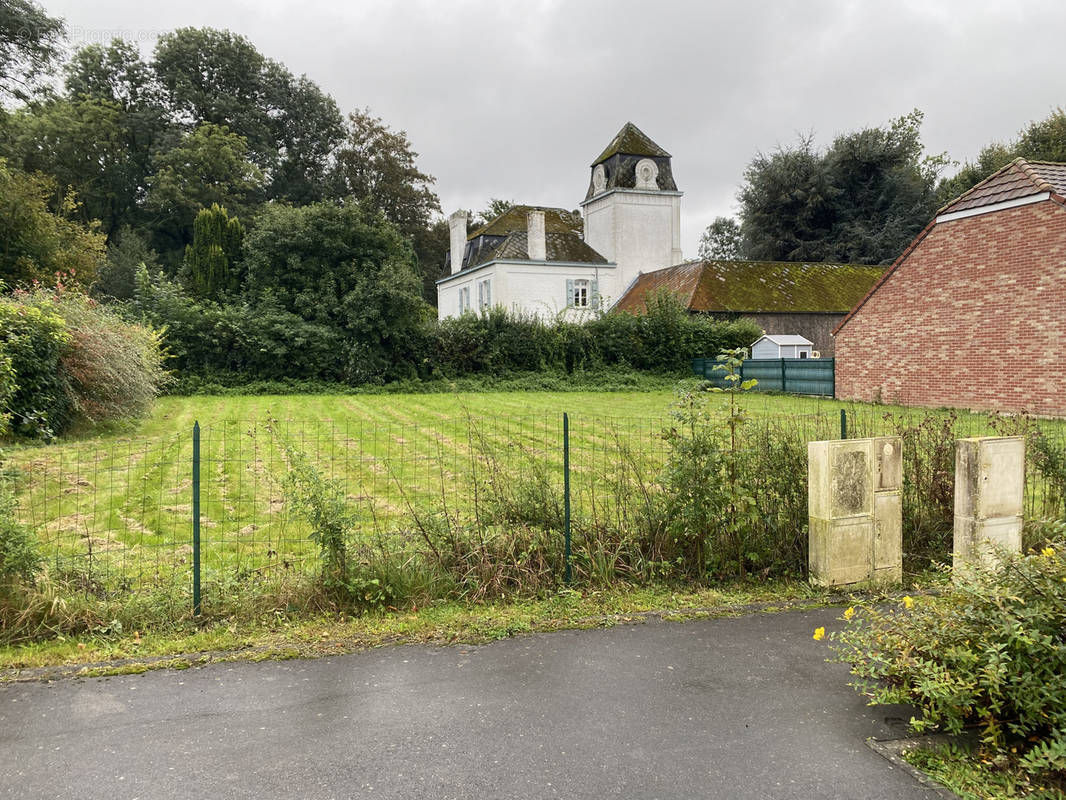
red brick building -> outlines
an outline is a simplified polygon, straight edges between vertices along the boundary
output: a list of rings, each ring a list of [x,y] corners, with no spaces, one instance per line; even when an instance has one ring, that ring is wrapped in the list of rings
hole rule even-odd
[[[1066,416],[1066,165],[1015,160],[943,208],[834,332],[836,343],[836,393],[840,398],[926,406],[1026,412]]]

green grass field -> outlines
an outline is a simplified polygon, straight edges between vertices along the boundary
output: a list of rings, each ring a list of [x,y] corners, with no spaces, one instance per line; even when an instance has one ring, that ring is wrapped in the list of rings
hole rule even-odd
[[[562,495],[562,413],[569,413],[572,484],[576,515],[625,514],[636,485],[655,483],[667,453],[662,431],[669,423],[673,392],[652,392],[501,393],[340,396],[248,396],[161,398],[150,418],[116,431],[96,431],[55,445],[12,448],[9,459],[20,471],[20,517],[38,530],[48,559],[59,572],[75,566],[91,586],[114,590],[188,576],[192,550],[192,427],[197,420],[201,427],[201,539],[206,576],[282,576],[314,560],[317,550],[307,524],[294,513],[284,483],[288,468],[285,444],[306,455],[325,477],[338,481],[355,513],[360,546],[402,551],[428,518],[465,522],[478,514],[479,504]],[[910,414],[915,410],[847,404],[828,399],[752,394],[742,399],[752,418],[789,426],[809,440],[839,436],[839,409],[847,408],[851,437],[886,429],[885,413]],[[960,436],[988,432],[986,417],[964,414],[956,423]]]

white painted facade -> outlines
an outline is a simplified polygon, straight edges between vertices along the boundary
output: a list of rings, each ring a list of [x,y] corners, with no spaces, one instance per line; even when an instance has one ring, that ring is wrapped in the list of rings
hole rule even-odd
[[[545,320],[561,318],[578,322],[611,307],[641,273],[681,264],[680,205],[682,193],[677,191],[669,172],[669,155],[628,123],[593,167],[590,193],[581,204],[581,226],[576,223],[572,229],[558,223],[559,215],[573,216],[563,209],[547,209],[553,216],[552,236],[569,236],[577,248],[560,247],[558,238],[546,243],[545,209],[518,205],[513,211],[526,214],[519,221],[505,214],[468,236],[466,212],[459,211],[449,216],[451,274],[437,281],[439,319],[480,312],[495,307]],[[510,233],[520,237],[525,247],[482,250],[482,243],[501,239]],[[618,164],[604,163],[613,153],[628,155],[624,184],[619,184]],[[471,266],[484,252],[493,253],[486,262]],[[584,258],[588,261],[552,260],[552,251],[556,258]],[[632,146],[633,136],[638,136],[636,149],[618,149]],[[630,145],[622,144],[628,131]]]
[[[438,282],[438,318],[455,317],[467,312],[479,313],[494,307],[500,307],[521,315],[536,317],[546,321],[559,318],[577,322],[590,318],[605,305],[601,287],[615,284],[615,267],[611,264],[593,264],[520,260],[497,260],[447,276]],[[587,290],[583,304],[576,305],[569,292],[580,292],[583,287]]]
[[[586,243],[617,265],[613,286],[605,292],[612,300],[618,300],[640,273],[676,265],[682,262],[680,227],[680,204],[682,193],[631,189],[610,189],[582,203]]]

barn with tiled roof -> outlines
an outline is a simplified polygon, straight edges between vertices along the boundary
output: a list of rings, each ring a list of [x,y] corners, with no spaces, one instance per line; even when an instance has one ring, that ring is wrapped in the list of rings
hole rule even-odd
[[[863,298],[884,272],[884,267],[846,264],[741,261],[737,260],[700,260],[641,274],[621,297],[614,308],[632,313],[644,313],[648,298],[664,290],[676,296],[688,311],[723,317],[746,317],[754,320],[769,334],[799,334],[810,340],[824,358],[833,354],[833,341],[831,332],[851,308]]]

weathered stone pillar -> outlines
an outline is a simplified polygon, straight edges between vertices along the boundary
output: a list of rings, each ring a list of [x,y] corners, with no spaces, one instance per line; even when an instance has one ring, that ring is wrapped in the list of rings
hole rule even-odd
[[[959,439],[956,444],[954,533],[953,564],[955,569],[979,561],[989,563],[995,556],[997,548],[1009,552],[1021,552],[1025,472],[1025,437],[979,437]]]
[[[823,586],[899,583],[902,575],[901,518],[901,484],[902,474],[901,443],[899,437],[810,442],[808,446],[809,466],[809,569],[811,582]]]
[[[903,476],[902,441],[900,436],[874,437],[873,446],[876,462],[876,476],[874,516],[873,569],[872,580],[879,585],[899,585],[902,581],[902,480]]]

